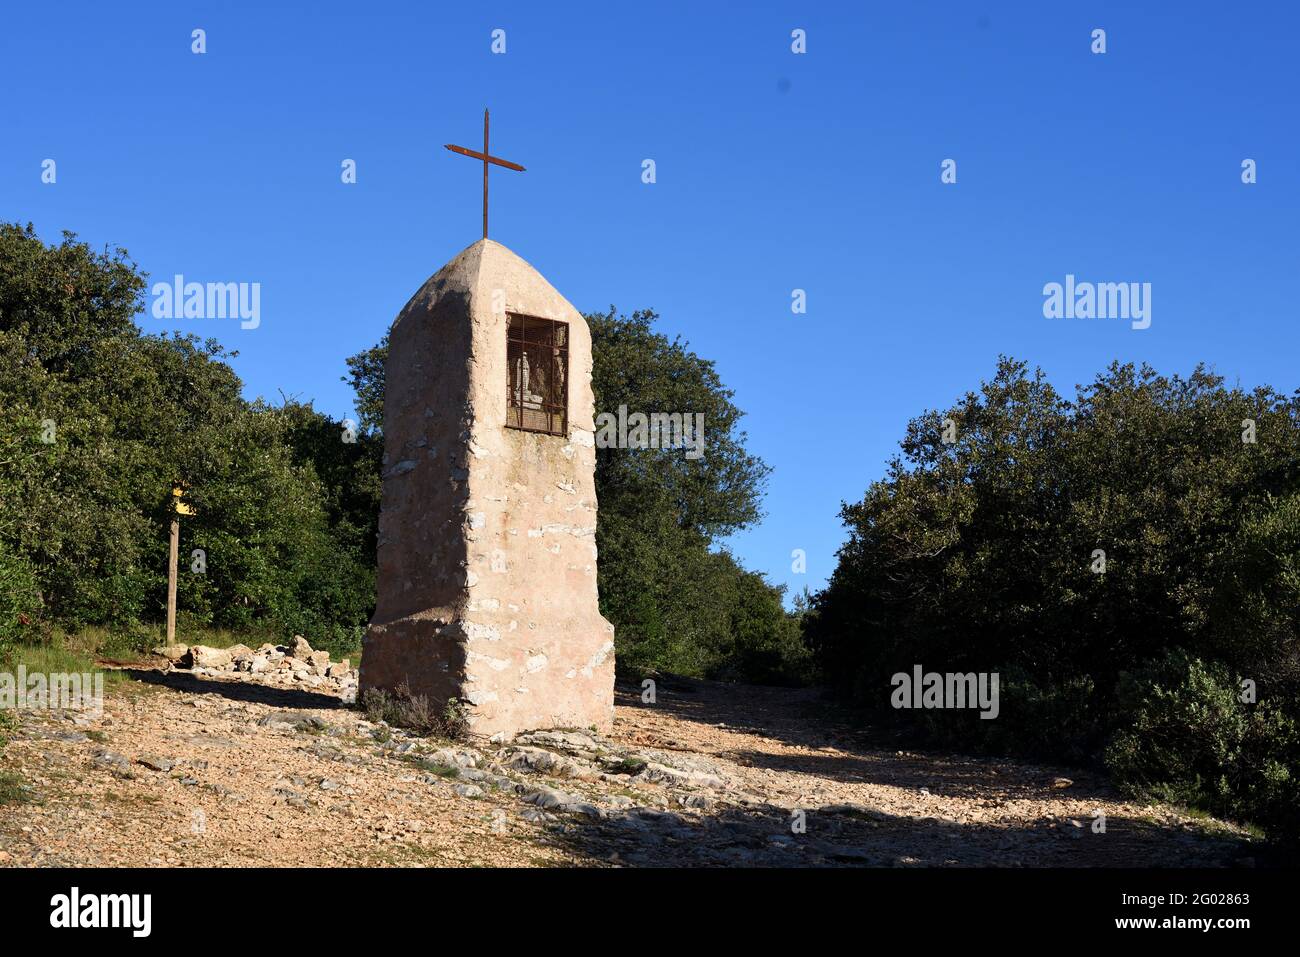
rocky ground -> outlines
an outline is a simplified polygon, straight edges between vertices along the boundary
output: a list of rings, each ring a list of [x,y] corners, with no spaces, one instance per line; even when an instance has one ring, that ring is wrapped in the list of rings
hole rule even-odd
[[[640,689],[620,689],[614,731],[605,737],[580,729],[532,734],[509,744],[454,744],[418,737],[368,718],[343,700],[356,694],[351,670],[267,646],[206,660],[171,650],[176,660],[131,670],[132,680],[113,685],[101,716],[29,711],[0,758],[0,772],[12,782],[0,814],[0,866],[611,866],[734,865],[789,866],[1251,866],[1257,846],[1244,832],[1220,823],[1126,800],[1083,773],[993,760],[872,748],[814,692],[661,679],[654,704],[642,702]],[[261,657],[256,670],[238,663]]]

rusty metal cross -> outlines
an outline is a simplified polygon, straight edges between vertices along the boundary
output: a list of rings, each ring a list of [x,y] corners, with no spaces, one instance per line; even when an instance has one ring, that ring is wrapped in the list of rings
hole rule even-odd
[[[488,237],[488,187],[489,165],[493,164],[517,171],[525,171],[525,167],[489,154],[489,113],[485,107],[484,118],[483,151],[481,153],[456,145],[448,144],[444,146],[449,150],[473,158],[482,160],[483,164],[483,239]]]

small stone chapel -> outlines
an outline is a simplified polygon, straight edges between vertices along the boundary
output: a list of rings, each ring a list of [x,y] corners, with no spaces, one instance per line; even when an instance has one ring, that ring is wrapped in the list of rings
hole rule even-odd
[[[508,740],[521,731],[546,728],[609,728],[613,717],[614,629],[599,613],[597,589],[595,458],[590,334],[584,319],[534,268],[503,245],[485,238],[462,251],[423,285],[400,312],[391,329],[386,374],[382,508],[379,523],[377,607],[364,642],[359,689],[408,690],[440,711],[451,698],[464,706],[471,735]]]

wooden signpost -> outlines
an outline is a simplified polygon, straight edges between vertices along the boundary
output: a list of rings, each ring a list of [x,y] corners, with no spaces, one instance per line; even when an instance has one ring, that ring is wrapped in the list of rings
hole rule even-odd
[[[177,589],[180,515],[192,516],[196,513],[193,508],[183,501],[184,489],[175,486],[172,493],[175,516],[170,523],[169,568],[167,607],[166,643],[171,646],[175,641],[175,630]]]

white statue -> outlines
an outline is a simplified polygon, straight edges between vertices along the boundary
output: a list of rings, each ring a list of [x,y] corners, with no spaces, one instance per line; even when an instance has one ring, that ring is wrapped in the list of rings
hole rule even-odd
[[[542,396],[534,393],[529,389],[531,374],[527,352],[523,351],[516,363],[516,375],[515,380],[518,385],[516,390],[515,401],[521,405],[539,408],[544,400]]]

